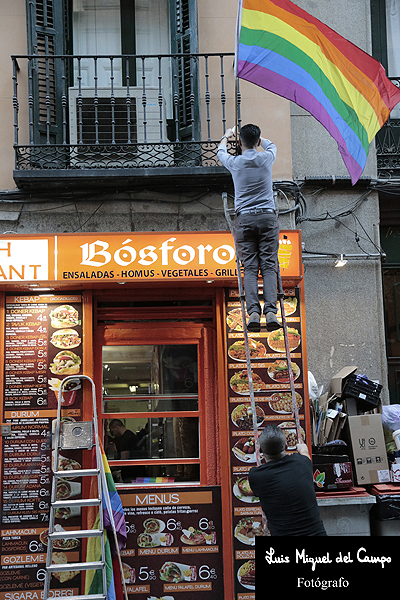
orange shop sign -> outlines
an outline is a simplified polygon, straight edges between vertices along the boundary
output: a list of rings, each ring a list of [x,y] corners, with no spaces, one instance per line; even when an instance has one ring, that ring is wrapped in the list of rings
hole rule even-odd
[[[115,233],[66,234],[43,236],[16,236],[0,239],[0,284],[25,281],[53,281],[62,282],[112,280],[116,281],[171,280],[178,279],[201,280],[236,280],[236,263],[234,246],[231,234],[227,232],[146,232],[140,233]],[[279,255],[282,277],[299,278],[301,274],[300,230],[290,230],[280,232]]]

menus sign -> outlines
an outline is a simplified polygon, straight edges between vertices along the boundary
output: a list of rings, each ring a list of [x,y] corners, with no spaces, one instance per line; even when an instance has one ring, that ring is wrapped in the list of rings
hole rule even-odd
[[[82,308],[80,295],[52,295],[46,296],[22,295],[6,297],[6,311],[4,377],[2,456],[2,506],[0,536],[0,600],[24,600],[29,589],[31,600],[40,599],[44,579],[52,472],[52,424],[55,418],[60,384],[67,375],[80,373],[82,360]],[[78,381],[65,388],[62,401],[62,418],[69,419],[81,419],[82,403],[82,391]],[[71,562],[79,560],[80,540],[69,541],[59,540],[53,556],[60,562]],[[64,512],[57,515],[58,528],[75,528],[80,521],[80,513],[72,514],[71,509],[60,509]],[[52,586],[70,590],[66,595],[79,592],[79,577],[75,577],[72,583],[59,576],[53,578]],[[79,468],[80,454],[62,456],[61,468]],[[80,482],[65,482],[62,489],[67,497],[81,494]],[[9,596],[18,590],[22,595]]]
[[[168,490],[164,488],[133,491],[121,489],[120,494],[127,522],[128,536],[126,547],[122,551],[123,569],[128,595],[136,600],[160,599],[175,600],[221,600],[223,594],[222,527],[220,487]]]
[[[255,596],[255,537],[263,535],[263,518],[259,499],[255,497],[248,483],[248,472],[256,463],[254,443],[253,418],[251,409],[242,321],[241,307],[236,290],[230,290],[227,300],[226,319],[229,403],[230,419],[231,472],[233,520],[235,600],[253,600]],[[265,317],[261,317],[261,333],[249,333],[249,341],[256,409],[256,414],[259,430],[270,422],[278,423],[286,435],[286,451],[290,453],[296,449],[297,434],[292,411],[292,404],[288,370],[282,329],[270,333],[266,330]],[[305,440],[304,380],[302,331],[300,313],[300,297],[298,288],[284,289],[285,294],[284,303],[287,319],[292,366],[294,373],[296,395],[303,435]]]

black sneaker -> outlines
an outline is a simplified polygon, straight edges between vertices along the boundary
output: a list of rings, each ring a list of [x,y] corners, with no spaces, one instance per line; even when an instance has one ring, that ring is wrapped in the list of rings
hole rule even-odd
[[[278,321],[276,314],[272,312],[268,312],[266,315],[266,323],[267,331],[274,331],[278,329],[282,328],[282,324]]]
[[[247,327],[248,331],[255,332],[260,332],[261,327],[260,324],[260,314],[256,312],[254,312],[250,314],[247,324]]]

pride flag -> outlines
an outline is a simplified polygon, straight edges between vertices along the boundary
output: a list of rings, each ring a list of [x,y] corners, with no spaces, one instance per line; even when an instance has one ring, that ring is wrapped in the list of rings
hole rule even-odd
[[[370,143],[387,120],[391,111],[400,100],[400,91],[386,76],[383,66],[376,60],[289,0],[239,0],[238,29],[236,49],[236,74],[238,78],[244,79],[294,102],[306,110],[320,122],[337,142],[339,151],[349,172],[353,186],[357,182],[365,167]]]
[[[125,546],[127,535],[125,518],[120,497],[116,489],[109,465],[103,448],[100,442],[101,453],[107,488],[108,499],[103,488],[103,514],[106,570],[107,588],[107,600],[122,600],[124,595],[121,574],[113,532],[111,517],[107,505],[111,508],[112,516],[114,521],[119,551]],[[87,570],[85,584],[85,595],[103,594],[103,584],[102,573],[99,569],[94,571]],[[87,544],[87,562],[101,561],[101,537],[90,537]],[[88,507],[88,529],[100,529],[100,515],[97,507]],[[91,497],[96,497],[96,478],[92,477]]]

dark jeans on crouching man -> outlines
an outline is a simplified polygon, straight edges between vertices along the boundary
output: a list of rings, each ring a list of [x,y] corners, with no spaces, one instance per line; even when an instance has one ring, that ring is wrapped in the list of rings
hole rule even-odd
[[[270,312],[277,313],[277,280],[279,237],[279,227],[277,212],[255,213],[240,213],[235,220],[235,240],[237,245],[239,257],[244,269],[244,290],[248,315],[254,312],[261,314],[261,308],[258,297],[258,274],[260,270],[263,279],[264,313]]]

